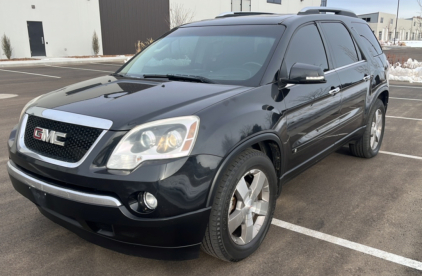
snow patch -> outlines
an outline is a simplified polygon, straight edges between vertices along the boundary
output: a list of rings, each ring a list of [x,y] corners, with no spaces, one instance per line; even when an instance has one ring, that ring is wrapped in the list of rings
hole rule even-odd
[[[402,81],[406,81],[411,83],[415,82],[420,83],[422,83],[422,62],[418,62],[417,60],[407,59],[409,60],[402,64],[398,62],[392,65],[390,65],[390,69],[389,80]]]
[[[422,47],[422,41],[401,41],[404,42],[407,47]]]

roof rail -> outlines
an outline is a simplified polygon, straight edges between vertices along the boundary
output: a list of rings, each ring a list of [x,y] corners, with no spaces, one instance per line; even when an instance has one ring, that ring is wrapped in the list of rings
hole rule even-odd
[[[274,15],[275,13],[257,12],[227,12],[219,14],[216,18],[230,17],[243,16],[260,15]]]
[[[324,13],[329,12],[334,13],[337,15],[339,15],[353,17],[357,18],[357,15],[352,11],[344,9],[339,8],[327,7],[305,7],[307,8],[303,8],[298,14],[299,15],[308,15]]]

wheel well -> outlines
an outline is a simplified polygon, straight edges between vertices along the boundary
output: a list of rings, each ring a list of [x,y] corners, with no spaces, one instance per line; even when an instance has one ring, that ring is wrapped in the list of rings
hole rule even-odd
[[[277,175],[279,178],[281,175],[281,151],[277,143],[273,142],[275,141],[267,140],[269,141],[262,141],[251,146],[253,149],[258,150],[266,154],[272,162]]]
[[[387,109],[389,98],[389,92],[386,90],[381,93],[379,93],[381,94],[377,97],[384,103],[385,109]]]

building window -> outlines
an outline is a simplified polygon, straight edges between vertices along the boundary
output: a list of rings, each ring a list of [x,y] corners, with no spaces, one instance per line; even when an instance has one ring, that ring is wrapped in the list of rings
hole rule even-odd
[[[395,38],[398,39],[399,37],[399,32],[396,32],[396,34]]]
[[[384,18],[382,16],[380,22],[381,23],[385,22],[384,21]]]
[[[326,7],[327,5],[327,0],[322,0],[321,3],[321,5],[322,7]]]
[[[379,39],[381,42],[382,38],[382,31],[380,31],[379,34]]]
[[[414,22],[414,26],[416,26],[416,22]]]
[[[406,40],[408,40],[408,37],[409,33],[407,31],[406,33]]]
[[[281,4],[281,0],[267,0],[267,3]]]
[[[390,24],[393,24],[394,22],[394,20],[392,18],[390,21]]]

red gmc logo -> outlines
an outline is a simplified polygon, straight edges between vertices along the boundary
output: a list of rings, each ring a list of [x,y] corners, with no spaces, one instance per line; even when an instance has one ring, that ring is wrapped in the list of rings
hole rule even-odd
[[[67,134],[46,129],[40,127],[36,127],[34,130],[33,137],[34,139],[53,144],[61,146],[65,146],[65,142],[61,141],[58,141],[57,137],[66,138]]]

